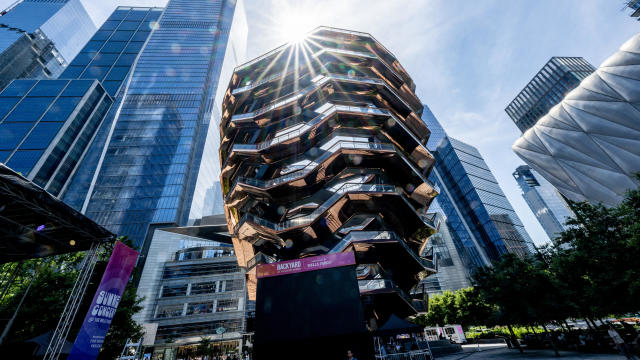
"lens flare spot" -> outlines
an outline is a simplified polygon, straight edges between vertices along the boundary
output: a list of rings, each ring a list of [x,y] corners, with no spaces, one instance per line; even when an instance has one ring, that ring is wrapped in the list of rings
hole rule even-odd
[[[289,239],[288,238],[285,242],[285,248],[289,249],[293,247],[294,243],[293,245],[293,240]]]
[[[157,29],[159,26],[158,22],[152,21],[149,24],[149,28],[152,30]]]
[[[428,162],[426,160],[422,159],[418,161],[418,165],[419,167],[424,169],[425,168],[428,166]]]
[[[45,225],[39,225],[36,229],[37,232],[39,232],[45,229]]]
[[[391,118],[389,118],[386,122],[386,123],[388,127],[392,127],[394,126],[396,122],[395,119]]]
[[[171,46],[171,50],[174,54],[178,54],[181,53],[182,50],[180,45],[176,43],[173,43]]]

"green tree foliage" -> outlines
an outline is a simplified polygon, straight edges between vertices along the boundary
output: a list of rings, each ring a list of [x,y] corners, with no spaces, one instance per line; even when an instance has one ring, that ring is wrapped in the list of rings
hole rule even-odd
[[[598,319],[612,315],[621,315],[640,311],[640,190],[636,189],[628,192],[623,202],[617,207],[609,208],[582,203],[571,203],[576,217],[567,221],[568,229],[550,245],[540,248],[531,256],[522,258],[512,254],[505,254],[490,267],[477,269],[473,276],[473,287],[430,297],[428,314],[416,318],[416,322],[425,325],[460,323],[464,326],[506,324],[513,336],[512,325],[533,326],[539,325],[546,328],[546,324],[553,322],[560,324],[567,318]]]
[[[485,325],[493,322],[495,310],[493,306],[487,303],[480,293],[475,288],[468,288],[460,289],[455,292],[445,291],[440,295],[432,295],[429,299],[429,308],[427,314],[419,316],[413,321],[424,326],[441,326],[447,324],[460,324],[466,328],[475,325]]]
[[[617,207],[607,208],[600,205],[595,206],[587,203],[570,203],[576,216],[567,222],[568,228],[552,245],[540,249],[532,257],[520,258],[511,254],[504,255],[489,268],[477,270],[473,277],[475,287],[489,303],[498,307],[498,321],[503,324],[543,325],[552,321],[560,322],[570,317],[597,319],[613,315],[620,315],[640,310],[640,211],[640,191],[636,189],[628,192],[623,202]]]
[[[16,277],[0,305],[0,318],[7,319],[11,317],[37,268],[42,263],[40,270],[17,316],[3,347],[12,348],[22,348],[25,341],[55,329],[68,298],[78,275],[78,268],[84,256],[84,252],[61,255],[48,258],[25,261],[19,269]],[[132,316],[141,309],[140,303],[143,299],[136,297],[136,290],[130,282],[126,287],[99,356],[100,359],[114,359],[120,354],[127,339],[142,336],[142,327],[132,320]],[[88,310],[113,250],[114,243],[105,245],[104,251],[101,253],[69,334],[68,341],[73,342]],[[0,268],[1,278],[9,278],[17,264],[6,264]],[[131,247],[131,242],[125,238],[120,238],[124,243]]]
[[[495,307],[488,303],[479,291],[472,287],[457,290],[455,293],[455,304],[457,315],[458,324],[459,323],[466,327],[474,325],[490,325],[495,323],[496,312]]]

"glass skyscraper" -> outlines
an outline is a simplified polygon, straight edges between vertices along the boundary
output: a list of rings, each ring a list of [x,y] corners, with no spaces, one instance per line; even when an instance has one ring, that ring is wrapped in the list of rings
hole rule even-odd
[[[105,22],[63,73],[60,78],[94,78],[100,80],[107,91],[114,99],[114,103],[104,120],[78,168],[71,179],[68,189],[60,195],[64,202],[80,211],[87,200],[87,195],[96,171],[97,165],[102,154],[109,134],[118,109],[122,101],[124,92],[124,84],[144,44],[149,37],[153,28],[162,14],[163,8],[118,7]]]
[[[568,205],[557,190],[551,184],[528,165],[523,165],[516,168],[513,175],[522,191],[522,195],[525,200],[549,237],[552,240],[558,237],[561,232],[565,230],[565,223],[573,214]]]
[[[105,147],[98,160],[98,169],[90,184],[89,199],[83,207],[87,215],[116,233],[129,236],[139,244],[151,233],[150,226],[187,225],[193,205],[194,211],[192,218],[199,218],[206,190],[212,186],[219,172],[214,155],[218,146],[216,120],[218,104],[215,100],[224,94],[225,83],[218,87],[219,80],[228,81],[224,71],[231,72],[235,64],[243,58],[246,41],[246,24],[242,2],[219,0],[170,0],[163,14],[153,26],[153,31],[135,64],[131,76],[124,89],[123,99],[117,110],[115,119],[106,136]]]
[[[628,0],[625,6],[629,9],[631,9],[629,13],[631,17],[639,17],[640,15],[640,0]]]
[[[429,178],[441,190],[429,210],[444,215],[439,218],[439,229],[444,229],[443,237],[450,238],[448,250],[455,253],[465,268],[463,269],[452,267],[448,269],[440,264],[439,273],[431,277],[428,282],[433,283],[435,278],[442,277],[441,272],[456,272],[457,274],[446,274],[447,278],[460,279],[462,273],[471,273],[475,267],[485,267],[502,254],[508,252],[524,255],[534,250],[532,241],[477,149],[461,141],[448,137],[445,131],[426,105],[422,118],[432,132],[426,147],[435,155],[436,164]],[[442,290],[449,289],[446,284],[441,284]]]
[[[117,91],[120,87],[128,74],[150,33],[162,13],[163,8],[142,8],[118,7],[107,19],[60,76],[60,78],[83,79],[96,79],[100,81],[111,96],[115,96]]]
[[[6,86],[11,80],[21,78],[29,78],[44,79],[57,77],[66,65],[68,60],[72,59],[95,31],[96,28],[85,9],[79,0],[25,0],[6,10],[0,15],[0,90]]]
[[[114,101],[114,97],[127,75],[145,41],[149,36],[151,28],[162,12],[162,8],[139,8],[119,7],[86,45],[58,80],[15,80],[0,95],[0,160],[55,195],[67,201],[77,209],[81,207],[100,153],[104,145],[104,133],[110,129],[114,112],[106,116]],[[96,44],[102,40],[103,46]]]
[[[595,71],[594,67],[582,57],[552,57],[507,107],[505,110],[519,129],[523,132],[535,125],[539,118],[547,114],[550,109],[561,101],[565,95],[579,85],[582,80]]]
[[[474,238],[475,245],[479,247],[486,260],[494,260],[504,253],[514,253],[520,256],[528,255],[535,249],[532,241],[514,210],[499,186],[495,178],[477,149],[465,143],[446,136],[440,143],[435,153],[437,173],[435,181],[441,188],[446,188],[446,192],[454,203],[471,232]],[[479,257],[471,257],[475,262],[480,261]],[[445,204],[441,200],[440,205],[445,209]]]
[[[87,148],[97,129],[113,101],[97,80],[14,80],[0,95],[0,161],[56,196],[65,189],[69,178]]]

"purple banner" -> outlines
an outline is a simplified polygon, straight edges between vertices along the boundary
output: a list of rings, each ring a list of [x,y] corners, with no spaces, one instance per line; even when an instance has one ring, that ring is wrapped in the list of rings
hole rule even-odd
[[[353,265],[355,264],[355,258],[353,252],[344,252],[333,254],[323,255],[292,260],[268,264],[261,264],[257,266],[257,278],[260,278],[290,274],[323,269],[342,266]]]
[[[77,336],[67,360],[96,359],[116,311],[125,287],[128,281],[139,253],[120,242],[117,242],[103,276],[81,328]]]

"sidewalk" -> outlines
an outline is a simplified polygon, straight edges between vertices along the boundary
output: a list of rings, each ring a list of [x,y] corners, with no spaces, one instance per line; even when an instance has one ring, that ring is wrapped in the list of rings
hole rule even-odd
[[[463,353],[453,354],[436,358],[439,360],[477,360],[500,359],[520,359],[524,360],[531,359],[556,359],[569,360],[592,359],[615,360],[621,360],[626,358],[624,356],[616,354],[589,354],[567,351],[560,351],[560,358],[555,357],[553,350],[527,350],[521,355],[517,349],[508,349],[505,344],[482,344],[478,353],[476,344],[472,345],[463,345]]]

